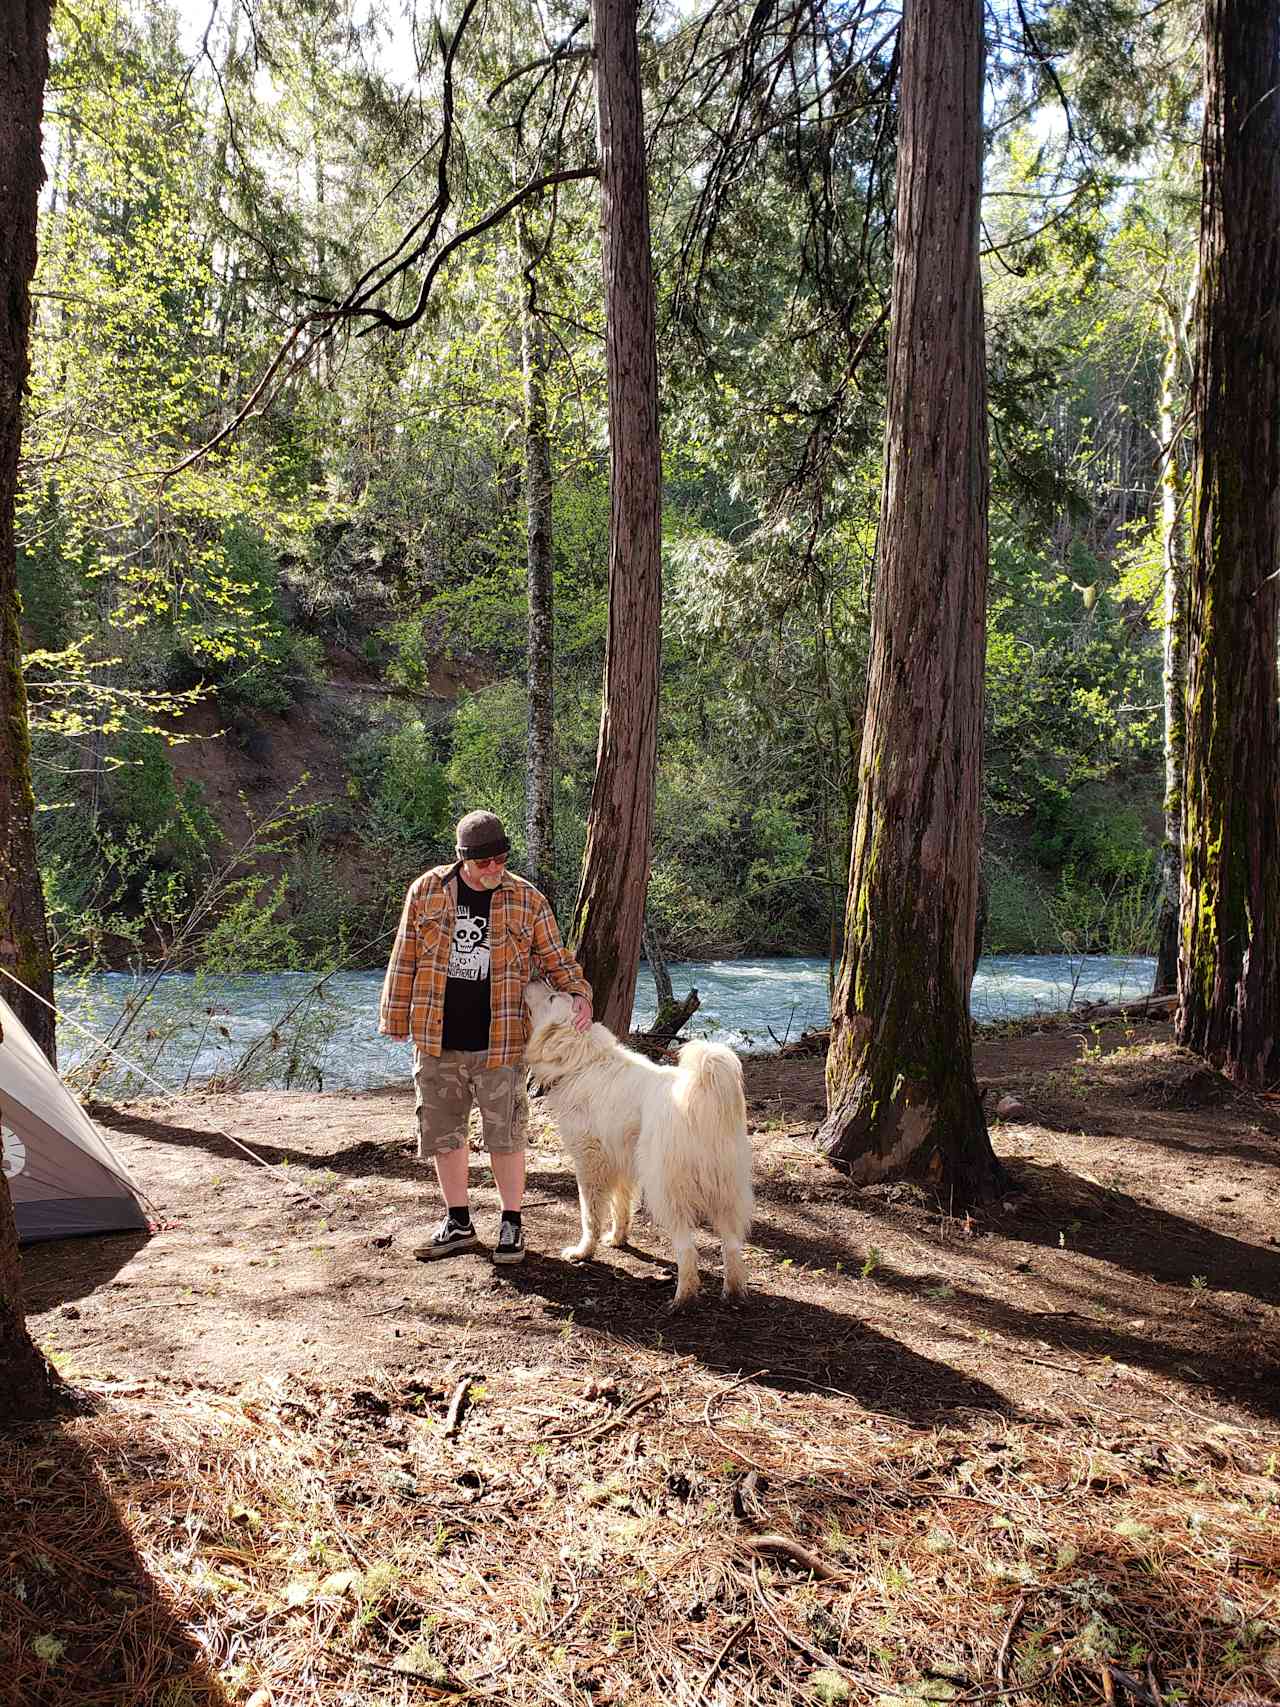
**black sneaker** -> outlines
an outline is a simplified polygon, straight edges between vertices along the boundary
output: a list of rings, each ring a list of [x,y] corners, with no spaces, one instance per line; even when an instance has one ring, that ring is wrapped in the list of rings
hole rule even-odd
[[[414,1247],[413,1254],[418,1261],[428,1261],[452,1256],[477,1248],[479,1241],[473,1224],[461,1225],[447,1216],[440,1224],[429,1240]]]
[[[498,1240],[492,1254],[494,1262],[498,1264],[515,1264],[524,1261],[526,1250],[522,1226],[503,1218],[500,1224]]]

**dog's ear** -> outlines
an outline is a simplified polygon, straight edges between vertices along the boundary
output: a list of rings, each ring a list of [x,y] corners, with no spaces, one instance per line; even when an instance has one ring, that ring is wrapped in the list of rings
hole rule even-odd
[[[553,1017],[548,1017],[537,1025],[526,1047],[529,1058],[535,1058],[541,1065],[556,1066],[568,1063],[580,1052],[581,1040],[571,1027],[561,1023]]]

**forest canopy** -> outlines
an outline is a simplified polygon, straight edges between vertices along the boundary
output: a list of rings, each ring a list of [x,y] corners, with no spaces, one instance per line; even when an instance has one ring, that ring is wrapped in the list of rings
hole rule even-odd
[[[393,10],[277,0],[236,11],[93,0],[55,11],[18,531],[40,859],[56,958],[64,969],[156,959],[255,969],[377,963],[404,879],[447,851],[453,817],[479,800],[501,812],[524,853],[526,671],[523,323],[540,328],[550,461],[554,591],[556,892],[567,906],[581,862],[594,761],[607,607],[608,473],[594,120],[580,19],[491,4],[409,25]],[[650,919],[668,956],[826,950],[838,941],[848,863],[880,493],[897,79],[895,13],[863,4],[834,17],[723,4],[697,15],[659,7],[642,16],[664,468],[661,707]],[[993,451],[983,867],[987,950],[1155,950],[1162,813],[1161,585],[1164,370],[1184,319],[1195,241],[1194,127],[1200,56],[1190,9],[1095,3],[1058,6],[1026,30],[1016,7],[989,10],[982,243]],[[192,933],[185,922],[217,873],[221,900]],[[454,248],[520,188],[547,187]],[[431,225],[435,249],[403,265]]]

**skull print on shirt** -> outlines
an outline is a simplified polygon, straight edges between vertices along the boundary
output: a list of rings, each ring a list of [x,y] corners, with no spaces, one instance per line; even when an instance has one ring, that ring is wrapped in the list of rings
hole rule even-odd
[[[470,913],[460,899],[456,916],[447,973],[448,978],[470,981],[479,981],[489,977],[490,951],[488,944],[488,918],[483,915]]]

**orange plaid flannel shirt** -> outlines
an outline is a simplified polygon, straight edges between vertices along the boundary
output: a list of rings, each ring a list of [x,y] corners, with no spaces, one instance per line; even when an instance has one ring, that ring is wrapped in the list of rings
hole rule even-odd
[[[489,925],[491,1012],[490,1037],[486,1068],[513,1065],[521,1060],[527,1035],[523,991],[533,977],[542,977],[559,991],[591,999],[591,988],[561,940],[551,905],[530,883],[508,871],[492,894]],[[439,866],[417,878],[407,893],[381,996],[379,1030],[392,1038],[411,1040],[423,1054],[440,1055],[447,971],[456,912],[457,888],[453,866]]]

